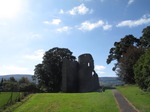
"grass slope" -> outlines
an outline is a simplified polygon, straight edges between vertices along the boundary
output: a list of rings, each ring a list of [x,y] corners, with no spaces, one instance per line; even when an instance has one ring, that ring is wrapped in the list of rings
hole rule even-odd
[[[117,89],[131,102],[132,102],[133,105],[142,112],[150,112],[150,92],[144,92],[141,90],[136,86],[133,86],[129,85],[131,86],[127,85],[129,86],[125,86],[117,87]]]
[[[13,111],[16,112],[54,112],[118,112],[119,110],[114,98],[111,90],[108,90],[108,91],[101,93],[63,93],[41,93],[35,94],[26,102],[15,110]]]
[[[11,92],[0,92],[0,108],[8,103],[9,103],[11,95]],[[18,96],[19,96],[19,92],[13,92],[12,97],[12,101],[15,101]]]

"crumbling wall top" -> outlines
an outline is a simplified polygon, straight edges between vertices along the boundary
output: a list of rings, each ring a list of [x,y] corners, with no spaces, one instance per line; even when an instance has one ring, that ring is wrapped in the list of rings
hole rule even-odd
[[[92,57],[92,55],[87,53],[88,54],[83,54],[78,57],[78,61],[81,66],[88,67],[92,69],[94,69],[94,61]]]

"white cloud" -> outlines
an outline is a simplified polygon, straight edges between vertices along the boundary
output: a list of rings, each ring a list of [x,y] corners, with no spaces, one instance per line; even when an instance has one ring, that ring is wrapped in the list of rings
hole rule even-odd
[[[51,22],[51,24],[58,25],[62,22],[61,21],[60,19],[53,19]]]
[[[45,21],[42,23],[47,24],[51,24],[51,22],[49,21]]]
[[[95,69],[96,73],[100,75],[100,74],[104,74],[106,72],[102,71],[106,69],[106,67],[105,66],[97,65],[96,64]]]
[[[90,21],[86,21],[82,23],[81,23],[80,27],[77,29],[84,31],[90,31],[103,25],[105,23],[101,20],[97,21],[99,22],[93,23],[88,22]]]
[[[37,60],[41,60],[42,62],[42,58],[44,54],[44,50],[41,49],[36,51],[31,55],[25,55],[24,57],[28,59]]]
[[[1,75],[15,74],[32,74],[34,73],[30,72],[28,68],[15,66],[16,65],[2,65],[4,66],[0,66],[1,73],[0,74]]]
[[[72,28],[68,26],[65,26],[56,30],[58,32],[67,32],[72,29]]]
[[[95,66],[95,70],[100,70],[98,71],[103,70],[106,68],[105,66],[97,65]]]
[[[116,27],[122,27],[126,26],[131,27],[135,27],[141,25],[150,23],[150,15],[144,15],[143,17],[137,20],[126,20],[121,22],[116,25]]]
[[[128,5],[132,4],[134,1],[135,0],[128,0]]]
[[[70,10],[65,12],[62,8],[59,12],[61,14],[67,13],[65,14],[75,15],[79,15],[77,14],[82,15],[84,15],[88,13],[90,14],[93,13],[93,9],[90,9],[88,8],[83,4],[80,5],[75,7]]]
[[[47,24],[59,25],[61,23],[61,19],[54,19],[51,21],[45,21],[42,23]]]
[[[103,30],[108,30],[112,28],[112,25],[107,24],[103,26]]]
[[[59,13],[62,14],[64,14],[65,13],[63,9],[61,9]]]
[[[79,6],[75,7],[69,11],[68,12],[69,14],[74,15],[80,14],[83,15],[91,11],[83,4],[82,4]]]

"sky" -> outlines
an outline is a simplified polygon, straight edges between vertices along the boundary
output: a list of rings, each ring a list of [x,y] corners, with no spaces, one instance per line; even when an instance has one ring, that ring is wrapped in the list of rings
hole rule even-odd
[[[55,47],[63,48],[67,48],[74,53],[72,54],[77,57],[82,54],[86,53],[90,53],[93,57],[95,66],[95,70],[99,77],[116,77],[116,75],[112,68],[115,62],[110,63],[112,64],[107,65],[106,61],[109,54],[109,50],[113,47],[114,43],[120,41],[120,39],[127,35],[131,34],[138,38],[142,35],[142,30],[150,25],[150,0],[0,0],[0,65],[0,75],[17,74],[34,74],[34,69],[37,64],[41,63],[44,52]]]

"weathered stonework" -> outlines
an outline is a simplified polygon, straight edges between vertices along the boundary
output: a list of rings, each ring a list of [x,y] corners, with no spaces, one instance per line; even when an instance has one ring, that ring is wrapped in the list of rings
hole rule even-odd
[[[98,76],[94,70],[94,61],[91,55],[89,54],[83,54],[78,57],[78,62],[74,62],[67,60],[68,59],[63,60],[62,71],[62,91],[65,92],[70,92],[68,93],[75,92],[81,92],[79,93],[86,92],[91,92],[96,90],[99,89],[99,83]]]

